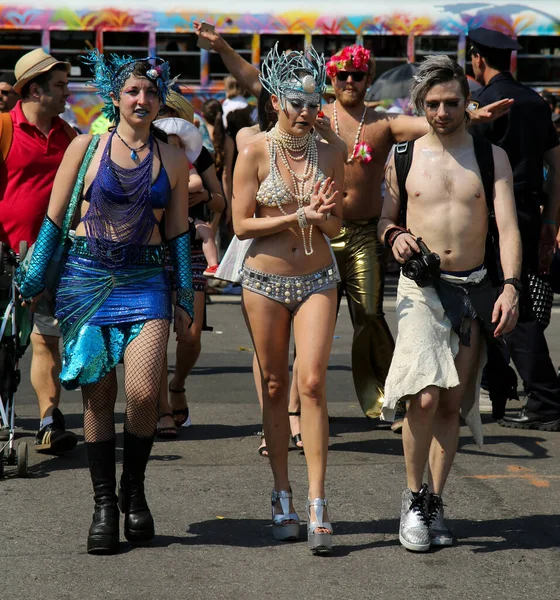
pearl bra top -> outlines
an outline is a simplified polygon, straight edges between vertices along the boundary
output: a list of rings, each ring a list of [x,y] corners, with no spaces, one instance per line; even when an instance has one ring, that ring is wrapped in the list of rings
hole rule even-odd
[[[286,192],[286,184],[283,179],[280,183],[273,177],[273,173],[271,171],[262,183],[261,183],[256,195],[256,202],[261,206],[269,206],[274,207],[279,205],[285,205],[295,202]],[[326,179],[325,176],[319,168],[317,171],[317,181],[322,181]],[[309,201],[305,203],[309,205]]]

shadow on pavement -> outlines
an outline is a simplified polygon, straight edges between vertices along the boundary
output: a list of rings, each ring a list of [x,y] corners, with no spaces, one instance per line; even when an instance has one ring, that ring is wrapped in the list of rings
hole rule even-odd
[[[457,538],[456,545],[470,549],[474,553],[483,553],[504,550],[557,548],[560,531],[560,515],[532,515],[485,521],[457,520],[449,520],[449,526]],[[226,546],[252,548],[275,546],[282,543],[273,539],[270,520],[258,519],[214,519],[191,524],[188,528],[185,536],[156,536],[153,546],[166,547],[175,544],[190,546]],[[332,557],[342,557],[363,550],[399,545],[398,536],[399,520],[395,518],[364,522],[334,522],[335,544]],[[361,535],[384,536],[365,543],[337,545],[337,536]],[[301,525],[299,543],[306,543],[306,531],[305,524]],[[439,552],[442,548],[434,548],[430,552]]]
[[[189,525],[185,536],[156,536],[152,545],[158,547],[165,547],[175,544],[190,546],[227,546],[251,548],[258,548],[288,544],[306,543],[307,537],[306,527],[303,522],[300,528],[300,541],[288,542],[278,542],[273,538],[271,523],[268,519],[225,519],[206,520]],[[398,529],[398,519],[363,522],[337,522],[333,524],[335,529],[335,544],[337,535],[394,534]],[[353,552],[370,548],[375,548],[398,545],[398,540],[395,534],[395,539],[387,540],[376,540],[366,544],[352,545],[336,545],[332,556],[346,556]]]
[[[536,437],[514,434],[508,435],[491,435],[485,436],[483,449],[477,448],[471,436],[462,436],[459,441],[458,452],[465,454],[481,456],[489,456],[497,458],[506,458],[514,460],[525,460],[544,459],[550,456],[548,450],[541,444],[548,440],[543,437]],[[377,454],[403,455],[402,442],[402,437],[396,435],[392,438],[370,438],[372,439],[330,443],[329,451],[358,452],[362,453]],[[331,438],[347,432],[366,431],[370,430],[362,425],[363,419],[356,419],[356,424],[352,423],[353,419],[348,419],[349,426],[338,431],[331,426]],[[485,451],[484,448],[501,445],[515,446],[519,449],[518,453],[507,452]]]
[[[454,520],[450,519],[448,523],[451,530],[458,538],[458,545],[472,547],[473,553],[483,553],[514,549],[557,549],[560,532],[560,515],[531,515],[526,516],[484,521]]]
[[[479,449],[474,443],[472,437],[468,436],[460,437],[458,451],[465,454],[515,459],[541,459],[550,457],[548,450],[542,444],[548,440],[543,437],[534,437],[526,435],[521,435],[517,432],[509,435],[485,435],[483,448]],[[492,446],[504,445],[515,446],[524,452],[519,454],[503,453],[492,451],[486,451],[483,449]],[[472,446],[472,449],[465,447]]]

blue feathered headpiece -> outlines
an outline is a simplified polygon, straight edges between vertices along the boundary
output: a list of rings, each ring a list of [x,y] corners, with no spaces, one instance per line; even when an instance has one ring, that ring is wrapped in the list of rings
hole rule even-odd
[[[160,102],[163,104],[167,95],[170,76],[170,64],[158,57],[134,58],[128,55],[122,55],[112,54],[107,58],[96,49],[91,51],[86,55],[81,57],[85,64],[89,65],[93,72],[95,78],[88,83],[97,88],[98,92],[105,102],[102,112],[112,122],[116,124],[120,118],[119,112],[112,102],[111,93],[118,99],[125,82],[130,76],[136,64],[140,62],[147,62],[151,65],[146,74],[147,78],[157,86]]]

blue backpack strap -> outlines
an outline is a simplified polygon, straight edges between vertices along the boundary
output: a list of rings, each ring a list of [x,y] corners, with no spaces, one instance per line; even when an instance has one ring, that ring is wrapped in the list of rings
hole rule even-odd
[[[413,154],[414,141],[409,141],[396,144],[394,153],[396,174],[399,189],[400,203],[400,214],[399,225],[406,227],[406,219],[408,195],[406,189],[406,181],[411,167]]]

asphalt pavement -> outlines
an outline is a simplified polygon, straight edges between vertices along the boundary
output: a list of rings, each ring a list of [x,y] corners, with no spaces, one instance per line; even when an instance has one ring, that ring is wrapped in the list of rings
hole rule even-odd
[[[346,306],[342,307],[334,338],[327,382],[330,423],[330,449],[327,482],[330,516],[335,528],[335,551],[331,557],[313,557],[307,548],[304,523],[300,542],[280,543],[273,540],[270,522],[270,493],[272,482],[268,461],[258,455],[260,415],[252,378],[252,344],[242,320],[238,296],[220,296],[208,305],[208,322],[214,330],[203,334],[203,352],[187,384],[193,426],[181,429],[178,441],[156,441],[147,471],[147,496],[156,524],[156,538],[150,547],[130,548],[121,533],[121,554],[105,558],[86,554],[86,539],[93,508],[92,493],[82,441],[80,392],[63,392],[61,406],[70,428],[79,435],[80,445],[66,457],[46,457],[30,452],[30,477],[21,480],[9,468],[0,484],[0,597],[7,600],[78,599],[299,599],[429,599],[474,600],[560,599],[560,461],[560,434],[504,429],[484,415],[485,447],[477,448],[466,427],[461,428],[460,448],[444,496],[447,520],[458,541],[455,546],[418,554],[407,552],[398,542],[400,496],[406,482],[401,438],[390,431],[389,425],[364,419],[353,389],[350,361],[352,330]],[[23,380],[18,392],[18,439],[31,442],[38,425],[36,402],[28,380],[29,354],[21,361]],[[294,449],[288,456],[296,509],[305,518],[306,479],[305,458]],[[560,364],[560,307],[557,303],[547,334],[555,364]],[[394,290],[389,286],[386,302],[387,320],[395,333]],[[118,431],[122,430],[124,399],[121,385],[116,416]],[[175,362],[172,342],[169,347],[170,370]],[[123,448],[120,433],[116,445]]]

